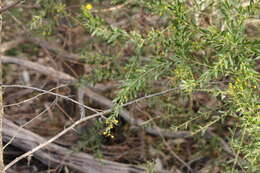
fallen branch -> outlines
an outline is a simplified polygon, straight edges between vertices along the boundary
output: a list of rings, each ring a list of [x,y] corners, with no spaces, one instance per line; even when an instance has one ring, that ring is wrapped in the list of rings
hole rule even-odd
[[[21,128],[10,121],[4,118],[3,128],[4,126],[3,133],[4,141],[7,142],[15,135],[16,137],[11,144],[22,149],[23,150],[28,151],[28,150],[32,151],[27,154],[24,158],[32,154],[36,158],[45,164],[53,167],[61,164],[62,165],[67,166],[73,169],[83,173],[130,173],[128,172],[142,173],[146,172],[144,169],[134,166],[101,159],[95,158],[88,154],[80,152],[75,153],[63,147],[50,143],[53,141],[47,140],[40,136],[32,132],[25,129],[21,129]],[[7,165],[4,170],[6,170],[12,166],[12,162],[16,162],[19,157]],[[84,122],[81,120],[74,124],[74,126],[80,122]],[[67,132],[61,134],[65,134]],[[57,136],[60,137],[61,135]],[[160,171],[163,172],[167,171]]]
[[[62,72],[60,72],[56,70],[51,67],[46,66],[33,62],[26,60],[21,59],[23,58],[18,58],[6,56],[2,56],[1,59],[3,63],[8,63],[17,64],[23,66],[41,73],[51,77],[57,80],[57,79],[63,82],[69,82],[76,81],[74,80],[76,79],[71,76]]]

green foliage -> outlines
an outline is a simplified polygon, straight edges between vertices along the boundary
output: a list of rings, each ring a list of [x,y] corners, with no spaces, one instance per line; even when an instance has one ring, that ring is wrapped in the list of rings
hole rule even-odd
[[[255,172],[258,168],[259,158],[259,154],[256,154],[259,147],[259,93],[259,73],[254,70],[255,64],[253,57],[260,51],[255,48],[255,43],[251,42],[246,38],[244,25],[245,19],[249,18],[256,5],[252,1],[248,7],[242,7],[241,1],[224,1],[212,2],[213,9],[209,6],[207,10],[216,10],[217,7],[218,17],[216,23],[208,27],[203,27],[196,23],[196,18],[192,17],[191,7],[185,2],[176,0],[177,1],[142,1],[143,5],[147,7],[151,12],[167,19],[167,25],[160,28],[152,28],[146,35],[133,31],[127,32],[121,29],[108,26],[104,21],[99,18],[92,16],[91,11],[83,11],[84,16],[88,19],[87,24],[87,29],[95,36],[103,38],[109,45],[118,42],[122,44],[130,43],[134,45],[135,49],[130,61],[126,66],[127,71],[119,92],[114,100],[114,116],[117,117],[123,104],[137,97],[141,91],[147,94],[146,89],[155,81],[167,77],[173,79],[174,86],[179,85],[188,94],[198,90],[209,88],[208,91],[213,95],[222,95],[221,101],[229,105],[228,111],[231,117],[241,115],[241,129],[244,133],[238,141],[237,153],[244,152],[248,161],[248,170]],[[211,84],[225,78],[229,79],[229,84],[226,89],[215,87]],[[206,130],[207,128],[220,120],[220,118],[210,120],[204,127],[198,126],[198,130]],[[111,123],[108,127],[106,134],[110,131],[116,123],[114,118],[110,117]],[[202,3],[195,5],[200,10],[206,10]],[[150,61],[145,63],[141,59],[145,56],[149,56]],[[149,52],[145,51],[148,47],[153,49]],[[229,116],[219,111],[219,115]],[[195,52],[203,52],[200,54],[195,55]]]
[[[171,129],[179,129],[179,127],[192,130],[194,134],[205,131],[211,126],[222,121],[229,117],[234,117],[240,120],[237,131],[241,134],[239,138],[232,139],[232,144],[237,156],[230,167],[234,173],[236,170],[235,166],[238,161],[238,156],[243,155],[247,162],[242,165],[248,172],[255,172],[259,171],[260,156],[259,152],[260,144],[260,131],[259,72],[255,71],[256,62],[260,52],[259,40],[249,39],[245,31],[245,20],[259,16],[259,3],[252,1],[246,7],[240,0],[198,1],[187,2],[182,0],[163,1],[153,0],[145,0],[133,1],[127,6],[142,9],[151,16],[157,16],[159,24],[155,24],[143,30],[116,27],[109,23],[109,17],[92,11],[82,4],[80,14],[73,16],[66,10],[66,5],[61,1],[41,0],[42,10],[36,11],[31,22],[31,29],[37,29],[45,35],[51,34],[53,27],[59,24],[59,18],[64,17],[75,25],[81,25],[96,40],[90,43],[102,45],[102,50],[95,51],[91,46],[88,50],[93,52],[82,53],[87,57],[83,59],[84,63],[94,65],[94,69],[91,74],[81,79],[93,83],[97,83],[106,80],[121,80],[120,89],[113,101],[114,105],[114,112],[105,123],[106,127],[102,134],[113,137],[111,131],[118,123],[118,116],[124,104],[141,96],[149,94],[154,91],[158,91],[160,87],[176,87],[180,88],[178,95],[170,95],[154,102],[150,100],[150,104],[157,105],[158,109],[163,108],[165,114],[171,115],[168,122],[173,124]],[[172,101],[177,97],[186,98],[192,101],[195,93],[201,91],[206,92],[223,104],[206,111],[193,112],[183,119],[187,122],[175,121],[174,115],[186,113],[184,109],[173,105],[178,103]],[[131,54],[126,56],[127,60],[123,60],[123,51],[131,46]],[[206,22],[203,17],[207,16],[213,20]],[[163,81],[167,80],[166,84],[158,85],[158,81]],[[116,0],[113,4],[119,4],[123,2]],[[101,0],[96,0],[95,3],[101,3]]]
[[[87,81],[90,84],[94,84],[103,81],[113,79],[120,79],[122,72],[117,61],[118,59],[119,58],[112,56],[114,55],[104,55],[96,53],[89,54],[83,53],[83,57],[82,60],[86,63],[92,65],[93,69],[94,68],[91,72],[91,74],[88,74],[82,77],[83,81]],[[88,58],[83,58],[86,57]]]

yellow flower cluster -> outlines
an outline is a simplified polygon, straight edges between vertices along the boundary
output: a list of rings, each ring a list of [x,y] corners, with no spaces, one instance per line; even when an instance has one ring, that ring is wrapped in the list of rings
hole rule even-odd
[[[236,79],[234,85],[233,83],[229,83],[228,92],[230,95],[234,95],[234,94],[242,92],[243,89],[244,91],[247,87],[248,89],[251,88],[255,89],[258,87],[254,85],[253,86],[248,83],[245,81],[241,81],[240,79]]]
[[[227,91],[229,95],[233,96],[237,94],[237,93],[241,93],[239,91],[243,90],[243,87],[240,82],[239,84],[239,81],[236,81],[235,84],[231,83],[229,83],[229,86]]]
[[[191,70],[192,69],[190,69],[187,67],[183,65],[178,65],[173,71],[175,74],[177,80],[189,80],[193,78],[193,74]]]
[[[110,134],[112,133],[105,130],[103,133],[103,135],[109,137],[113,139],[114,137],[114,135]]]
[[[107,126],[103,133],[101,133],[105,136],[112,138],[114,138],[114,137],[111,133],[111,131],[114,127],[115,126],[120,122],[114,117],[110,118],[112,119],[107,119],[105,123]]]

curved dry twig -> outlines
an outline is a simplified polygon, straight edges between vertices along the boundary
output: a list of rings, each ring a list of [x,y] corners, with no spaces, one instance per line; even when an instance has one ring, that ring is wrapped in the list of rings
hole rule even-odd
[[[41,95],[48,94],[46,92],[44,93],[45,92],[38,94],[37,95],[25,100],[19,101],[21,102],[5,105],[3,105],[4,108],[14,106],[19,106],[19,105],[33,100],[41,96]],[[68,85],[60,85],[62,86],[58,86],[47,91],[51,91],[50,92],[59,88],[67,86]]]
[[[94,109],[79,102],[75,100],[70,98],[70,97],[59,94],[49,91],[38,88],[33,87],[29,86],[19,85],[6,85],[2,84],[1,86],[5,88],[23,88],[30,89],[41,92],[46,94],[50,94],[64,99],[67,100],[68,100],[83,107],[97,113],[99,112]]]

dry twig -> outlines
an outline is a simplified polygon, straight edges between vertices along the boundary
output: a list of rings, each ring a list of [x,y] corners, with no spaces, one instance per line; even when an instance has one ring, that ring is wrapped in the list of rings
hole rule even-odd
[[[2,62],[5,63],[11,63],[20,65],[36,71],[51,77],[57,80],[57,79],[64,82],[70,82],[75,80],[74,78],[69,75],[66,74],[62,72],[57,71],[51,67],[46,66],[35,63],[30,61],[24,60],[21,58],[17,58],[6,56],[2,56]]]

